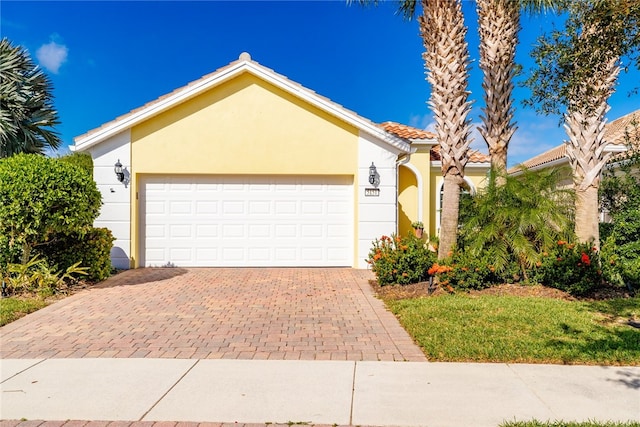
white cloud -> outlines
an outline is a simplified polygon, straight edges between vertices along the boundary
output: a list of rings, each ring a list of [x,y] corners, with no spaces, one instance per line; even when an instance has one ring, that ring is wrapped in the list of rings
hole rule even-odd
[[[408,125],[420,129],[427,130],[433,132],[432,128],[429,127],[433,125],[433,115],[430,113],[420,115],[414,115],[410,116]]]
[[[40,64],[45,68],[55,74],[57,74],[61,65],[67,60],[68,54],[68,48],[64,45],[59,44],[54,41],[50,41],[50,42],[41,46],[36,52],[36,56]]]
[[[523,114],[516,124],[518,128],[511,139],[508,150],[508,162],[510,167],[523,162],[561,144],[566,137],[564,130],[559,124],[556,117],[537,116],[533,114]],[[432,115],[428,113],[423,115],[414,115],[409,118],[409,125],[435,133],[435,123]],[[488,148],[478,129],[482,122],[473,122],[471,134],[472,142],[469,148],[488,154]]]
[[[566,139],[566,135],[563,129],[557,125],[557,118],[538,117],[536,121],[530,121],[518,123],[518,128],[509,144],[508,155],[509,166],[512,166],[523,162],[533,157],[559,145]]]

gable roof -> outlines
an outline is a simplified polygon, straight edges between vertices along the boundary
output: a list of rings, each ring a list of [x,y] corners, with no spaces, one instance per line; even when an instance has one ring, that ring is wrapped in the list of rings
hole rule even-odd
[[[437,142],[437,135],[431,132],[406,125],[390,121],[379,124],[383,129],[398,136],[409,140],[413,142],[432,142],[433,146],[430,150],[430,161],[441,161],[440,148]],[[491,157],[476,150],[471,149],[468,151],[469,157],[469,162],[474,163],[489,163]]]
[[[240,55],[239,59],[182,87],[175,90],[94,129],[74,138],[73,151],[83,151],[117,134],[159,114],[204,92],[244,73],[249,73],[297,97],[327,113],[386,143],[401,152],[410,152],[409,143],[404,139],[386,131],[367,119],[326,98],[274,71],[252,60],[249,54],[245,52]]]
[[[627,136],[629,132],[635,133],[637,137],[640,137],[640,110],[636,110],[609,123],[605,127],[604,139],[609,142],[609,147],[604,151],[625,151],[627,140]],[[539,168],[555,163],[567,163],[568,159],[566,156],[566,145],[562,144],[523,162],[521,164],[509,169],[509,173],[517,172],[522,167],[529,169]]]

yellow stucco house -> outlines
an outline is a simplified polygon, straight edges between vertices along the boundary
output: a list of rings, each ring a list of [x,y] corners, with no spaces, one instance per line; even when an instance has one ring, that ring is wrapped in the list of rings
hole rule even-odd
[[[112,263],[119,268],[151,266],[349,266],[363,269],[372,241],[383,234],[409,233],[412,221],[423,221],[427,233],[437,236],[442,182],[437,144],[433,134],[397,123],[376,124],[253,61],[245,52],[237,61],[76,138],[73,150],[91,153],[94,163],[94,176],[105,203],[95,225],[111,229],[116,239],[112,253]],[[488,157],[472,151],[466,180],[471,191],[480,186],[489,167]]]

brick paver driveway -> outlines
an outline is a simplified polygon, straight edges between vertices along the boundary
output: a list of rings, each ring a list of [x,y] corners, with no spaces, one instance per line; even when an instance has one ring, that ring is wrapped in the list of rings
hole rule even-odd
[[[373,277],[369,271],[341,268],[159,268],[126,271],[93,288],[78,293],[1,328],[0,358],[34,358],[119,357],[277,359],[386,360],[425,361],[425,357],[397,321],[373,295],[367,280]]]

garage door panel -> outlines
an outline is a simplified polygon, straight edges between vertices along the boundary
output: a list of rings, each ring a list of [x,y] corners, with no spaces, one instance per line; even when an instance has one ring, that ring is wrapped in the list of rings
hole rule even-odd
[[[147,266],[173,265],[186,266],[352,266],[353,242],[353,186],[351,177],[276,177],[254,176],[149,176],[141,178],[141,222],[141,263]]]
[[[246,237],[244,231],[244,224],[222,224],[222,235],[223,239],[235,239],[242,238]]]
[[[272,226],[273,225],[265,223],[266,224],[252,224],[248,225],[248,235],[254,238],[268,238],[273,235]]]
[[[173,201],[169,202],[169,211],[171,215],[192,215],[192,202],[189,200],[181,200],[179,201]],[[172,192],[174,191],[176,190],[172,190]]]
[[[274,213],[277,215],[296,215],[298,212],[298,204],[296,201],[292,201],[274,200]]]
[[[270,200],[253,200],[248,202],[248,213],[251,215],[268,215],[272,213],[272,208]]]
[[[196,208],[196,212],[199,216],[202,215],[216,215],[218,212],[218,204],[216,201],[206,200],[197,200],[195,203]]]
[[[327,237],[332,238],[342,239],[345,236],[349,235],[349,230],[347,226],[340,224],[329,224],[327,227]]]
[[[275,228],[275,237],[280,239],[285,238],[296,238],[298,235],[298,230],[296,225],[288,224],[276,224],[274,228]]]
[[[215,224],[196,224],[196,235],[204,239],[210,240],[210,238],[214,238],[218,237],[218,226]]]

